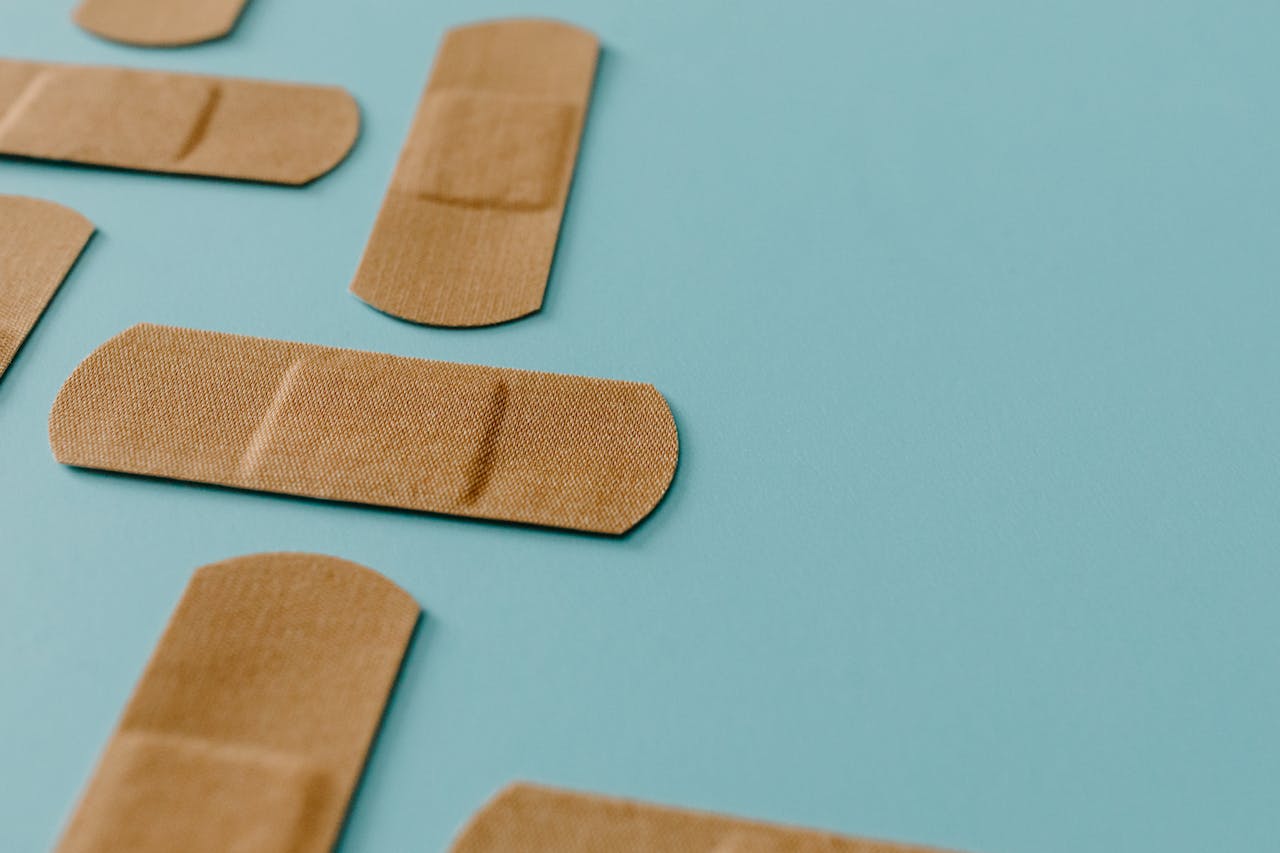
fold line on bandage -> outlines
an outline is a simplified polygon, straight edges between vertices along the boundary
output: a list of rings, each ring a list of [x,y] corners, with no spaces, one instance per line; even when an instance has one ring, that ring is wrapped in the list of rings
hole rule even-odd
[[[213,116],[222,98],[222,85],[216,82],[212,82],[205,103],[201,108],[186,138],[183,142],[175,158],[175,162],[180,162],[192,154],[207,135]]]
[[[283,375],[268,407],[252,436],[241,459],[240,470],[243,475],[248,476],[254,474],[261,463],[261,456],[268,446],[285,404],[297,382],[298,377],[306,361],[304,357],[293,362]]]
[[[459,501],[464,505],[474,504],[487,488],[492,479],[496,463],[498,442],[509,404],[509,389],[505,380],[498,380],[485,415],[484,430],[475,454],[468,466],[465,480],[466,484]]]
[[[3,138],[11,126],[22,114],[36,96],[39,84],[46,80],[53,71],[48,68],[40,68],[25,85],[20,93],[12,102],[9,107],[0,118],[0,138]]]

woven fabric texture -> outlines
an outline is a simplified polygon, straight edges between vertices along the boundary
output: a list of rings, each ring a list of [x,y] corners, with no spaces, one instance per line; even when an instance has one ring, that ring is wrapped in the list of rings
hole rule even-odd
[[[447,32],[351,289],[355,295],[382,311],[420,323],[447,326],[479,326],[511,320],[540,309],[573,173],[600,47],[592,33],[566,24],[543,20],[503,20],[461,27]]]
[[[226,35],[234,26],[247,0],[83,0],[74,13],[74,21],[84,29],[101,37],[124,43],[145,46],[176,46],[200,43]]]
[[[414,359],[273,340],[140,324],[110,340],[84,361],[62,387],[49,420],[54,456],[67,464],[311,497],[616,534],[631,528],[658,504],[673,478],[679,452],[676,426],[666,402],[652,385]]]
[[[94,231],[94,225],[74,210],[47,201],[17,196],[0,196],[0,377],[4,374],[25,339],[62,283]]]
[[[926,848],[836,835],[819,831],[779,826],[735,818],[517,783],[503,791],[477,814],[452,847],[452,853],[652,853],[659,850],[683,853],[931,853]]]
[[[60,844],[57,853],[174,853],[226,853],[321,853],[332,848],[421,610],[400,587],[373,571],[339,559],[311,554],[259,554],[208,565],[195,573],[133,695]]]
[[[209,176],[294,185],[307,183],[336,167],[354,144],[359,128],[359,110],[352,96],[342,88],[106,67],[0,60],[0,154],[155,172]]]

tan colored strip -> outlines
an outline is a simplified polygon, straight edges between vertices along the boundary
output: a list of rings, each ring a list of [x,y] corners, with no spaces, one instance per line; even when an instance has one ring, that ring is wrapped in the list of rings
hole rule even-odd
[[[74,12],[74,21],[87,31],[106,39],[131,45],[165,47],[199,44],[225,36],[234,26],[247,0],[84,0]]]
[[[350,291],[381,311],[420,323],[445,326],[480,326],[511,320],[540,309],[574,168],[596,67],[599,41],[589,32],[566,24],[543,20],[503,20],[457,28],[446,33],[392,181]]]
[[[60,391],[50,418],[51,445],[58,461],[72,465],[333,500],[617,534],[634,526],[659,503],[673,476],[678,456],[677,428],[664,399],[651,385],[415,359],[257,338],[140,324],[105,343],[79,366]]]
[[[94,232],[94,225],[74,210],[47,201],[17,196],[0,196],[0,377],[4,373]]]
[[[349,153],[359,130],[359,111],[353,97],[342,88],[116,68],[0,60],[0,154],[128,169],[297,185],[309,182],[333,169]]]
[[[196,572],[142,676],[57,849],[58,853],[174,853],[223,853],[227,851],[318,853],[332,849],[421,609],[407,593],[381,575],[350,562],[312,554],[259,554],[208,565]]]
[[[826,832],[779,826],[723,816],[522,784],[505,789],[478,813],[451,848],[453,853],[651,853],[666,851],[685,853],[929,853],[927,848],[841,836]]]

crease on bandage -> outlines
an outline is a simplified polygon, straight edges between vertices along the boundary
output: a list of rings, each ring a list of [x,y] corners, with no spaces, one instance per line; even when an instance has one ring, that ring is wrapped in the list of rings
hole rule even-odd
[[[507,202],[467,199],[442,196],[426,191],[420,191],[413,194],[416,198],[434,202],[463,210],[476,211],[501,210],[519,212],[533,212],[544,208],[548,205],[538,203]]]
[[[465,485],[459,502],[464,505],[474,504],[489,486],[496,466],[499,439],[509,404],[509,389],[506,381],[500,380],[495,384],[484,418],[484,429],[475,453],[466,470]]]
[[[212,118],[221,100],[223,92],[221,84],[214,83],[210,85],[208,94],[187,135],[175,157],[175,162],[180,162],[192,154],[204,139],[208,132]]]
[[[267,409],[252,436],[241,459],[240,470],[242,475],[249,476],[255,473],[261,464],[263,456],[270,444],[280,416],[289,397],[292,393],[307,360],[301,357],[292,363],[282,376]]]
[[[38,70],[22,87],[18,94],[0,116],[0,137],[1,139],[22,115],[36,97],[53,73],[52,69],[44,68]]]

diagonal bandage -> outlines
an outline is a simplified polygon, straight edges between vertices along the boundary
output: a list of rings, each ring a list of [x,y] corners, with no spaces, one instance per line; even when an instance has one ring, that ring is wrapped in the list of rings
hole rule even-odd
[[[537,786],[521,783],[505,788],[472,819],[451,848],[451,853],[637,853],[668,851],[683,853],[932,853],[928,848],[837,835],[833,833],[768,824],[750,820]]]
[[[599,45],[593,34],[573,26],[548,20],[500,20],[457,28],[447,32],[350,291],[379,310],[416,322],[444,326],[480,326],[516,319],[541,307],[573,172],[594,77]]]
[[[332,849],[420,613],[417,603],[391,580],[353,563],[318,554],[256,554],[205,566],[194,575],[139,682],[60,843],[56,853],[222,853],[227,850],[272,853],[318,853]]]
[[[1,377],[76,261],[94,231],[94,225],[74,210],[44,200],[15,196],[0,196],[0,375]]]

